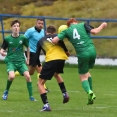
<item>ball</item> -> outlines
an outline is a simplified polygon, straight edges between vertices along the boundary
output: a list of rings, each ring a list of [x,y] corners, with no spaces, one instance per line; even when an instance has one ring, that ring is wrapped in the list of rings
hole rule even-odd
[[[58,34],[62,32],[64,30],[68,28],[68,26],[66,25],[61,25],[58,29]]]

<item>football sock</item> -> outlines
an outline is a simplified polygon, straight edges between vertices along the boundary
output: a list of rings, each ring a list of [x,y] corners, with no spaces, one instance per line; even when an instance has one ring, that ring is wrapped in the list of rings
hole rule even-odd
[[[92,89],[92,78],[90,77],[88,77],[88,80],[91,91]]]
[[[27,82],[27,87],[29,94],[29,96],[33,96],[32,91],[32,82]]]
[[[8,78],[7,83],[6,89],[8,92],[13,81],[10,81]]]
[[[43,104],[47,104],[48,103],[47,94],[45,93],[41,94],[40,96],[42,100]]]
[[[20,76],[20,74],[17,70],[15,73],[15,76]]]
[[[62,93],[63,93],[67,92],[65,87],[64,82],[62,82],[58,84],[60,88]]]
[[[88,93],[90,89],[89,83],[88,80],[84,80],[83,82],[82,80],[82,86],[84,90]]]

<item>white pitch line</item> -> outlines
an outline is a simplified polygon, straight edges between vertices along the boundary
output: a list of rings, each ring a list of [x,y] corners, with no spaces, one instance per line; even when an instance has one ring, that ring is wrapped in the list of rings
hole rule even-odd
[[[108,106],[96,107],[91,107],[90,105],[90,109],[91,108],[103,109],[110,108],[117,108],[117,106]],[[51,110],[77,110],[83,108],[81,107],[75,108],[77,107],[75,107],[74,109],[72,108],[65,108],[61,109],[63,108],[57,109],[53,109]]]
[[[74,91],[70,90],[72,91],[68,90],[67,92],[72,92],[79,93],[79,91]],[[58,91],[57,92],[59,91],[60,93],[60,90],[52,90],[52,92]],[[51,93],[51,90],[50,91]]]

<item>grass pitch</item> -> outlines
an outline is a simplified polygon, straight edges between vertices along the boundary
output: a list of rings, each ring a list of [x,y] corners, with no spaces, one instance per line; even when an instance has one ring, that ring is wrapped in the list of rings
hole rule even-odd
[[[64,72],[64,74],[62,74],[62,78],[63,77],[70,97],[70,101],[66,104],[62,104],[62,100],[63,98],[57,83],[55,79],[53,78],[50,82],[49,80],[46,84],[50,91],[48,94],[48,98],[52,111],[50,112],[42,112],[38,111],[42,108],[43,105],[40,98],[36,83],[37,82],[36,73],[32,76],[33,86],[33,91],[34,97],[38,100],[37,102],[33,102],[29,101],[28,92],[26,86],[26,82],[23,76],[17,76],[14,81],[10,89],[8,100],[2,100],[2,98],[0,98],[0,117],[116,117],[117,113],[117,70],[115,69],[105,69],[107,68],[102,69],[96,68],[92,70],[90,70],[91,75],[92,73],[93,81],[93,85],[94,93],[95,93],[97,97],[93,105],[86,105],[87,101],[87,95],[82,88],[77,71],[77,67],[65,67]],[[6,68],[5,64],[0,63],[0,96],[2,97],[3,92],[6,86],[6,82],[7,78]]]

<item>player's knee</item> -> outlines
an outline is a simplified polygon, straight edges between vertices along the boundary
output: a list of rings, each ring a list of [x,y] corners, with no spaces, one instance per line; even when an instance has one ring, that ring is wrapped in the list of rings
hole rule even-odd
[[[14,74],[10,74],[9,76],[9,80],[12,80],[10,81],[14,80],[15,76]]]
[[[31,78],[30,75],[27,75],[26,78],[27,82],[31,82]]]
[[[29,74],[32,75],[34,74],[34,71],[30,70],[29,69]]]
[[[45,85],[43,84],[45,83],[41,82],[38,81],[37,83],[39,87],[41,87]]]
[[[59,77],[59,74],[58,73],[54,73],[54,77],[57,78]]]

